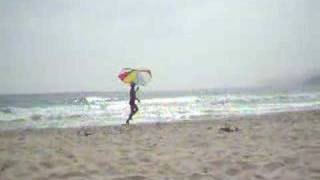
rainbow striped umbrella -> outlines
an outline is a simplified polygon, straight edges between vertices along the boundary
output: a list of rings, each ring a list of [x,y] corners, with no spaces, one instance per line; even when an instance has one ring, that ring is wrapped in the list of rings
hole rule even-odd
[[[139,69],[125,68],[124,67],[118,76],[121,81],[127,84],[135,83],[137,85],[144,86],[148,84],[151,80],[152,78],[152,74],[150,70],[146,69]]]

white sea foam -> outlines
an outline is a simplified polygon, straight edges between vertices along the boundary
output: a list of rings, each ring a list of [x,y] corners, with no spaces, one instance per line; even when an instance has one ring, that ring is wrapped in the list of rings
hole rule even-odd
[[[132,122],[165,122],[191,119],[197,116],[210,116],[216,118],[237,115],[260,114],[264,113],[290,111],[295,111],[313,109],[320,109],[320,93],[316,92],[308,93],[304,92],[302,93],[292,93],[288,94],[284,93],[245,94],[199,94],[171,97],[162,96],[153,97],[149,95],[147,98],[140,97],[142,101],[138,103],[139,111]],[[102,96],[83,96],[75,98],[70,98],[63,96],[58,102],[56,98],[50,96],[42,98],[41,101],[33,101],[29,104],[25,102],[19,104],[10,104],[6,107],[0,107],[0,123],[2,123],[2,128],[26,127],[31,126],[36,128],[49,127],[70,127],[88,125],[98,125],[119,124],[124,123],[131,110],[125,96],[110,97]],[[48,102],[52,101],[56,103],[39,103],[43,101]],[[26,99],[34,99],[29,97]],[[16,100],[13,102],[20,102]]]

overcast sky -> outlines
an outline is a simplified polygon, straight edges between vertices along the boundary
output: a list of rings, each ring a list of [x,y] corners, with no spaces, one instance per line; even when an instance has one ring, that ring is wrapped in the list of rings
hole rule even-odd
[[[278,84],[291,82],[314,73],[318,73],[320,69],[320,1],[316,0],[183,0],[176,1],[170,0],[60,0],[44,1],[40,0],[0,0],[0,93],[34,93],[72,91],[106,91],[125,90],[125,86],[116,78],[122,67],[146,67],[152,70],[154,77],[152,83],[145,89],[150,90],[164,90],[210,88],[239,87],[254,87],[272,83]]]

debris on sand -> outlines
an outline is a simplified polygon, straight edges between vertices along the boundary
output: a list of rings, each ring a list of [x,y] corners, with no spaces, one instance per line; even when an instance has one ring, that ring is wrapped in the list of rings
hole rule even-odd
[[[236,132],[240,131],[240,129],[236,127],[230,126],[226,127],[223,127],[218,130],[222,131],[227,132],[229,133],[232,132]]]
[[[86,136],[86,137],[95,134],[88,129],[80,129],[77,133],[78,136]]]

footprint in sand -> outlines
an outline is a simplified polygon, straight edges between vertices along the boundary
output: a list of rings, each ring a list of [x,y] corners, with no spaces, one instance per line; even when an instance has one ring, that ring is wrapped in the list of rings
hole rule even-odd
[[[78,171],[69,171],[71,172],[63,173],[54,173],[49,175],[49,179],[66,179],[78,177],[81,178],[88,179],[88,175],[82,172]]]
[[[122,177],[114,178],[111,180],[142,180],[149,179],[143,176],[135,175],[137,176],[130,176]]]
[[[265,177],[259,174],[255,174],[254,177],[254,179],[261,180],[267,179]]]
[[[0,164],[0,173],[3,172],[8,169],[12,167],[12,165],[13,167],[15,163],[12,161],[6,161],[2,164]]]
[[[311,178],[314,180],[319,180],[320,178],[320,176],[312,176]]]
[[[212,169],[215,170],[219,170],[223,168],[227,163],[226,161],[222,160],[215,160],[217,161],[212,161],[208,163],[210,164]]]
[[[320,174],[320,167],[310,167],[308,168],[309,172],[313,173]]]
[[[39,169],[36,165],[32,164],[28,167],[28,168],[30,172],[31,172],[35,173],[39,171]]]
[[[284,163],[288,165],[290,165],[297,164],[299,162],[299,158],[295,157],[287,157],[283,156],[285,157],[280,157],[282,158]]]
[[[242,171],[247,170],[253,170],[258,168],[258,166],[252,163],[246,162],[240,162],[238,163],[241,168]]]
[[[263,166],[263,170],[269,173],[274,172],[276,170],[281,169],[284,165],[283,163],[277,162],[272,162],[270,163],[269,163]]]
[[[226,174],[230,176],[235,176],[239,174],[240,172],[240,170],[239,169],[231,168],[226,170]]]
[[[42,161],[44,162],[40,162],[39,164],[47,169],[51,169],[55,166],[51,163],[46,161]]]
[[[195,173],[188,177],[189,180],[210,180],[214,179],[214,176],[205,174],[206,175],[203,174]]]

